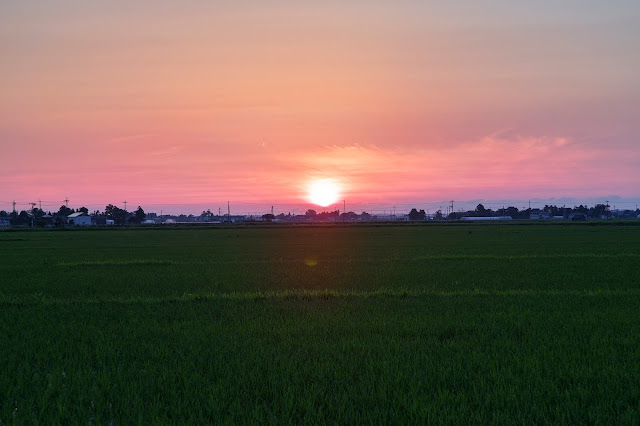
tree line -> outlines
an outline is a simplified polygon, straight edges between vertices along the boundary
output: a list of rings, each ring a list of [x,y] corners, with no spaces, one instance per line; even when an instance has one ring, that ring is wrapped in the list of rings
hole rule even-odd
[[[62,226],[66,224],[68,216],[75,213],[83,213],[94,218],[98,217],[113,220],[116,225],[135,224],[140,224],[145,220],[147,215],[140,205],[134,212],[130,212],[110,204],[105,207],[104,212],[96,211],[89,213],[89,209],[85,207],[81,207],[77,209],[70,208],[65,205],[61,206],[58,211],[52,212],[51,211],[45,212],[44,210],[35,207],[31,210],[13,211],[12,212],[0,211],[0,218],[8,218],[11,224],[17,226],[21,225],[38,226]]]

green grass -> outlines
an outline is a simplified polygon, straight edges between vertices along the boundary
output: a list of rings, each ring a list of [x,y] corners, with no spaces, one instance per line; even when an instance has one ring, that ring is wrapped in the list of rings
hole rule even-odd
[[[0,420],[4,423],[184,423],[189,422],[278,423],[595,423],[638,424],[640,415],[640,226],[471,225],[462,226],[245,228],[156,230],[28,231],[0,233]]]

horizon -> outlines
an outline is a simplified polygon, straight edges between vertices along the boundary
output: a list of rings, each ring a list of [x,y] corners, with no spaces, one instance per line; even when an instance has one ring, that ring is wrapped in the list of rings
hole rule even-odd
[[[377,204],[367,203],[350,203],[346,200],[341,200],[328,206],[321,206],[311,203],[288,204],[284,203],[252,203],[234,202],[229,200],[231,215],[248,216],[260,216],[271,211],[273,205],[275,215],[282,214],[302,215],[310,208],[318,212],[330,212],[338,210],[342,213],[345,203],[347,212],[353,212],[359,214],[363,212],[378,215],[392,215],[395,209],[396,215],[407,214],[412,208],[421,209],[432,215],[438,210],[446,212],[452,200]],[[592,207],[598,204],[609,204],[611,210],[637,210],[640,205],[640,199],[628,199],[615,196],[580,199],[567,197],[559,198],[521,200],[487,200],[479,199],[454,201],[454,212],[464,212],[473,210],[481,203],[485,208],[496,211],[502,208],[515,207],[521,211],[529,209],[529,202],[532,209],[541,209],[546,205],[564,206],[572,208],[582,205]],[[220,215],[227,215],[227,202],[180,204],[143,204],[127,201],[126,211],[132,212],[140,206],[147,214],[152,213],[176,216],[181,214],[198,216],[203,212],[208,210],[217,215],[220,208]],[[97,211],[103,212],[106,206],[110,204],[125,209],[124,203],[102,203],[90,204],[74,203],[70,201],[68,207],[76,210],[85,206],[91,212]],[[42,201],[42,210],[46,212],[56,212],[66,203],[62,199],[60,205],[53,201]],[[29,211],[32,203],[16,203],[16,211]],[[12,204],[0,200],[0,211],[12,212]],[[36,208],[40,208],[37,199],[34,203]]]
[[[0,104],[2,208],[12,201],[82,199],[88,206],[130,200],[137,206],[214,206],[222,200],[245,206],[309,205],[308,187],[323,179],[336,180],[339,191],[330,201],[386,209],[396,205],[433,205],[442,200],[608,200],[615,196],[633,205],[640,196],[640,122],[636,117],[640,104],[640,53],[634,44],[640,4],[628,0],[605,5],[595,1],[517,5],[505,0],[466,4],[417,4],[410,2],[297,3],[286,1],[223,5],[202,1],[161,4],[149,1],[78,5],[70,0],[53,3],[7,3],[0,5],[0,48],[7,67],[0,69],[3,97]]]

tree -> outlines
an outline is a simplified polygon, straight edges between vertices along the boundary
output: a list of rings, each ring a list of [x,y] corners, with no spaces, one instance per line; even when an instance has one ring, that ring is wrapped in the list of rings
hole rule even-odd
[[[483,204],[478,204],[475,210],[476,214],[481,217],[487,216],[487,212]]]
[[[73,209],[68,208],[66,205],[62,205],[59,210],[57,214],[57,215],[66,217],[73,213]]]
[[[425,220],[426,216],[426,214],[424,210],[417,211],[417,209],[413,208],[410,212],[408,216],[411,221]]]
[[[312,209],[308,209],[306,213],[304,214],[308,217],[313,218],[317,215],[317,213],[316,211]]]
[[[519,213],[519,210],[515,207],[511,206],[507,208],[505,214],[506,216],[510,216],[513,218],[517,218]]]
[[[142,223],[146,218],[146,215],[144,211],[141,207],[142,206],[138,206],[138,208],[133,214],[130,218],[130,222],[132,222],[138,224]]]
[[[44,211],[35,207],[31,210],[31,214],[36,218],[40,218],[45,214]]]
[[[266,221],[270,222],[275,219],[275,216],[273,214],[269,213],[267,214],[263,214],[262,217],[263,220]]]
[[[81,212],[86,214],[90,213],[89,212],[88,208],[84,207],[82,207],[77,210],[79,212]]]
[[[204,211],[200,214],[199,219],[201,221],[212,221],[214,216],[210,209],[206,210],[208,211]]]
[[[22,210],[17,217],[13,222],[13,224],[15,224],[20,225],[31,224],[31,217],[26,211]]]
[[[437,210],[435,214],[435,219],[437,220],[441,220],[443,219],[443,215],[441,210]]]
[[[125,225],[128,214],[126,211],[110,204],[105,207],[105,214],[109,219],[114,220],[114,223],[118,225]]]
[[[589,210],[589,215],[592,217],[596,218],[600,218],[603,216],[607,216],[608,214],[608,206],[604,204],[597,204]]]

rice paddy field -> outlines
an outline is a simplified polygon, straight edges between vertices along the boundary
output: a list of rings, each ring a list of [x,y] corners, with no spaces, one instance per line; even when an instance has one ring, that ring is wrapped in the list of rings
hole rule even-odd
[[[638,424],[640,420],[640,225],[584,224],[475,224],[412,226],[343,226],[231,228],[53,230],[0,232],[0,424],[300,423],[433,423],[454,424],[503,423]]]

